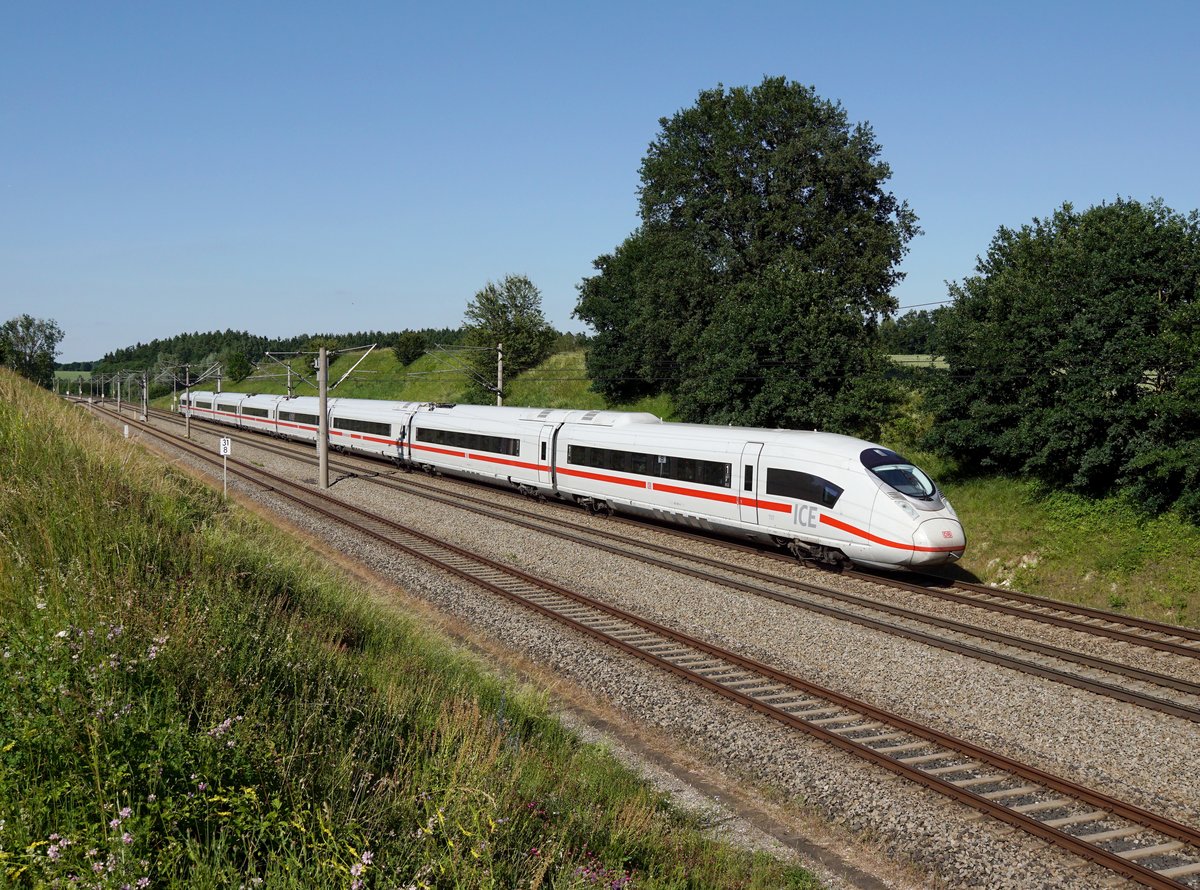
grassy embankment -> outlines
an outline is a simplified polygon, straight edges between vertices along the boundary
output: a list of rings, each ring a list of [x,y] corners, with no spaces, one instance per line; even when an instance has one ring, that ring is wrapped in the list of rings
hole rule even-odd
[[[0,369],[0,841],[0,886],[68,886],[76,877],[91,886],[454,887],[804,887],[811,880],[799,871],[707,841],[694,820],[675,811],[602,752],[580,743],[550,718],[536,694],[504,685],[415,620],[372,600],[278,533],[83,415]]]
[[[923,454],[907,446],[904,434],[891,439],[885,434],[885,441],[931,473],[947,493],[967,530],[968,548],[957,569],[982,581],[1038,595],[1165,622],[1200,626],[1200,530],[1172,514],[1150,517],[1120,497],[1093,499],[1064,492],[1053,492],[1033,481],[994,476],[974,478],[935,456]]]
[[[469,377],[445,355],[424,355],[408,366],[399,365],[390,349],[373,351],[331,395],[344,397],[447,402],[455,403],[480,400],[478,395],[472,395]],[[655,397],[628,404],[609,406],[601,395],[590,390],[582,351],[553,354],[537,368],[507,379],[505,405],[517,406],[563,407],[585,409],[612,407],[622,410],[647,411],[669,419],[673,409],[667,397]],[[261,364],[251,379],[222,386],[227,391],[286,394],[286,371],[277,363]],[[294,395],[316,395],[315,384],[299,382],[300,372],[315,382],[315,372],[302,366],[309,358],[295,361]],[[340,356],[330,365],[330,382],[336,382],[360,357],[354,354]],[[213,382],[207,381],[199,387],[212,390]],[[263,379],[266,374],[281,375]]]
[[[984,582],[1002,584],[1037,594],[1169,622],[1200,625],[1200,530],[1171,516],[1148,518],[1120,499],[1092,500],[1071,495],[1046,493],[1033,483],[1005,478],[971,478],[936,458],[915,452],[909,443],[922,423],[918,400],[912,407],[913,416],[891,426],[883,441],[929,469],[947,491],[967,528],[969,547],[960,568]],[[349,378],[337,392],[350,396],[442,401],[461,401],[468,387],[464,375],[441,373],[445,366],[427,355],[407,368],[398,365],[389,349],[373,354],[362,367],[372,373]],[[506,404],[595,408],[606,407],[601,396],[589,389],[581,351],[552,356],[543,366],[511,379]],[[617,408],[648,411],[669,420],[676,416],[668,398],[659,398]],[[248,381],[236,388],[244,391],[285,392],[285,386],[267,387],[268,382]],[[343,356],[330,377],[335,380],[352,360]],[[915,361],[928,357],[906,356]]]

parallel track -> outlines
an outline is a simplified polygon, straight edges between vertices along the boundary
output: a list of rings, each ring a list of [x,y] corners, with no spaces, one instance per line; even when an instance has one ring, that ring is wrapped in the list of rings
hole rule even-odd
[[[321,516],[421,560],[764,715],[788,727],[798,729],[1153,889],[1195,887],[1200,871],[1200,830],[1164,817],[845,696],[519,570],[478,555],[239,460],[229,460],[231,472]],[[217,467],[221,461],[205,449],[138,422],[142,430]]]

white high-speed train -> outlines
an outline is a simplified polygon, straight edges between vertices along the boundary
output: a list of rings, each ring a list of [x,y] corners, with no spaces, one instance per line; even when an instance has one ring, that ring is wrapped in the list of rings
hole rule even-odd
[[[800,558],[835,564],[845,561],[876,567],[932,567],[959,559],[966,546],[964,530],[949,502],[924,472],[893,451],[863,440],[832,433],[667,423],[647,413],[454,405],[337,398],[328,400],[328,423],[331,447],[390,458],[398,463],[437,472],[510,485],[523,492],[575,501],[596,510],[635,514],[787,547]],[[181,401],[180,410],[198,418],[278,436],[315,442],[318,434],[318,398],[195,391]]]

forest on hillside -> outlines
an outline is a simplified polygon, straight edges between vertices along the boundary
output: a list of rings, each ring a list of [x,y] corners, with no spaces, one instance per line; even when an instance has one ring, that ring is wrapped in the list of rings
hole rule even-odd
[[[183,333],[164,339],[157,339],[114,350],[93,364],[91,369],[96,373],[208,364],[240,355],[253,365],[267,352],[295,352],[323,346],[334,350],[375,343],[379,348],[390,348],[398,342],[403,331],[366,331],[342,333],[302,333],[288,338],[270,338],[232,329],[221,331]],[[456,343],[462,336],[458,328],[440,328],[421,331],[430,341],[446,344]]]

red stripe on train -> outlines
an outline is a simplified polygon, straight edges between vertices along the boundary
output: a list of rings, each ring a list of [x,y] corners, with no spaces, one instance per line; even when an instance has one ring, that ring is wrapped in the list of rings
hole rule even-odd
[[[578,470],[560,467],[557,472],[562,475],[572,476],[590,479],[598,481],[606,482],[644,489],[647,487],[647,483],[640,480],[633,480],[609,475]]]
[[[874,543],[898,549],[917,552],[940,553],[961,552],[965,549],[965,545],[949,547],[923,547],[896,542],[877,536],[822,513],[819,520],[822,523],[863,538]]]

